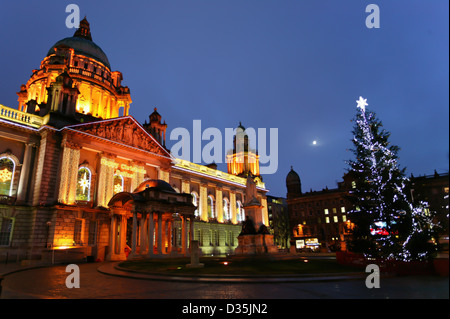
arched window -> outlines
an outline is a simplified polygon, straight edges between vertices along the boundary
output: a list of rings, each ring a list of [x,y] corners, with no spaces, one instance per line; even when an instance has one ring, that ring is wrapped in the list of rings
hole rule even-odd
[[[229,202],[227,198],[224,198],[223,201],[223,215],[224,221],[229,221],[231,218],[230,210],[229,206]]]
[[[193,192],[191,193],[192,197],[192,201],[193,205],[197,207],[194,214],[196,218],[197,217],[199,216],[198,201],[198,197],[197,193]]]
[[[215,218],[214,204],[214,200],[212,196],[208,196],[207,203],[208,207],[207,205],[208,218]]]
[[[120,175],[116,175],[118,174],[114,175],[113,187],[113,191],[114,195],[118,193],[123,192],[124,188],[124,178]]]
[[[243,210],[242,205],[240,201],[237,201],[236,204],[236,218],[237,222],[242,222],[243,220]]]
[[[78,171],[77,183],[76,196],[76,200],[79,201],[90,201],[91,178],[91,171],[86,167],[80,167]]]
[[[4,195],[11,196],[14,177],[15,169],[15,165],[14,161],[10,159],[11,158],[5,156],[0,158],[0,195]]]

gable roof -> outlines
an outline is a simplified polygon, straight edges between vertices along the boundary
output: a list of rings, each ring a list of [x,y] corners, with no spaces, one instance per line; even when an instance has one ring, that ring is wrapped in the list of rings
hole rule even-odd
[[[92,136],[93,137],[110,141],[123,145],[139,149],[172,159],[174,157],[150,134],[131,116],[124,116],[117,118],[109,119],[92,122],[66,126],[61,130],[69,130]]]

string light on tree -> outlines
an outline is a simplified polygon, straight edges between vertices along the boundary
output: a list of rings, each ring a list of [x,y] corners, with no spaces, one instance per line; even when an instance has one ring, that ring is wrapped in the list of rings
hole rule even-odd
[[[361,252],[372,257],[381,257],[387,259],[397,259],[408,260],[425,258],[429,257],[433,248],[426,245],[430,238],[431,232],[426,233],[422,232],[433,227],[431,220],[424,215],[426,203],[422,203],[416,208],[408,201],[406,188],[409,181],[404,174],[405,169],[400,169],[397,161],[399,148],[390,144],[388,140],[390,133],[382,128],[382,123],[376,117],[375,113],[366,109],[367,100],[361,97],[357,101],[357,111],[353,133],[353,141],[355,159],[348,161],[350,171],[354,177],[356,187],[350,191],[353,199],[353,205],[359,208],[350,212],[350,219],[355,225],[352,232],[352,239],[348,246],[354,251]],[[425,244],[420,246],[416,243],[420,242]]]

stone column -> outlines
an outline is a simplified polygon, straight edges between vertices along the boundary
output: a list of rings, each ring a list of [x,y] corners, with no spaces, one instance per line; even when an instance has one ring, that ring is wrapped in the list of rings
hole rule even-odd
[[[158,255],[161,255],[163,250],[162,249],[162,213],[160,212],[158,212],[158,225],[157,247]]]
[[[183,179],[181,183],[181,192],[184,193],[188,193],[189,195],[190,191],[190,182],[189,180],[185,180]]]
[[[191,244],[194,239],[194,217],[191,217],[190,220],[190,230],[189,237],[189,241]],[[191,245],[190,248],[191,250]]]
[[[207,186],[201,183],[199,191],[200,192],[199,197],[199,214],[202,220],[204,221],[208,221],[207,196],[208,198],[207,190]]]
[[[60,183],[58,199],[59,202],[67,204],[71,204],[75,203],[77,181],[78,167],[80,155],[80,150],[72,148],[67,145],[63,145],[63,158],[61,168]]]
[[[224,219],[223,212],[223,202],[222,189],[220,188],[216,188],[215,197],[215,216],[217,219],[217,221],[222,223]]]
[[[140,254],[144,254],[146,250],[146,243],[148,242],[147,237],[147,229],[146,225],[147,221],[147,214],[145,213],[141,213],[140,228]]]
[[[109,243],[109,248],[108,259],[111,260],[113,254],[115,254],[116,248],[116,243],[115,239],[116,233],[116,221],[115,223],[116,218],[114,213],[112,213],[111,216]]]
[[[119,254],[121,255],[125,253],[126,242],[127,224],[127,220],[126,215],[122,215],[121,218],[120,233],[120,237]]]
[[[148,229],[147,233],[148,239],[148,248],[147,255],[148,257],[152,257],[153,256],[154,240],[154,225],[153,212],[149,212],[148,215],[148,225],[147,223]]]
[[[165,254],[167,253],[166,244],[168,240],[168,221],[166,220],[162,220],[162,253]]]
[[[133,216],[133,220],[132,237],[132,241],[131,254],[132,256],[136,255],[137,237],[137,226],[138,228],[137,221],[137,213],[136,211],[132,211]]]
[[[173,233],[172,228],[172,221],[168,220],[166,221],[167,225],[167,241],[168,245],[167,249],[167,253],[171,253],[172,252],[173,242],[172,244],[173,238],[172,238]]]
[[[184,255],[186,255],[187,251],[187,218],[184,216],[182,216],[182,246],[181,253]]]
[[[67,204],[74,204],[76,200],[77,176],[78,178],[78,168],[80,156],[80,148],[77,148],[72,150],[72,154],[70,164],[70,169],[68,187],[69,187],[68,192]],[[91,189],[91,187],[89,187],[89,192]]]
[[[34,145],[27,143],[25,143],[25,147],[23,163],[21,167],[19,185],[18,184],[17,198],[17,202],[18,204],[23,203],[26,201],[27,191],[27,187],[31,169],[32,169],[30,161]]]
[[[230,203],[229,207],[231,215],[231,220],[233,224],[235,224],[237,223],[236,208],[236,194],[234,191],[230,191]]]

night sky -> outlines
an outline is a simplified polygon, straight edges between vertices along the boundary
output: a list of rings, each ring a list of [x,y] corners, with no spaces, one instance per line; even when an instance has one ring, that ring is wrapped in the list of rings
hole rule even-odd
[[[223,132],[242,123],[245,127],[262,128],[278,128],[278,169],[275,174],[263,176],[270,195],[286,196],[285,178],[292,165],[301,178],[303,191],[336,187],[348,167],[345,161],[351,158],[353,118],[357,112],[356,103],[360,96],[367,98],[368,109],[375,112],[391,135],[391,143],[400,146],[400,164],[410,174],[418,175],[449,172],[449,9],[447,0],[397,1],[334,1],[267,0],[73,1],[19,1],[0,2],[0,104],[17,108],[17,92],[28,80],[33,69],[37,69],[51,46],[59,40],[73,35],[75,30],[66,28],[66,6],[71,3],[79,4],[82,19],[85,15],[90,23],[93,40],[107,55],[113,71],[122,71],[124,78],[123,85],[130,87],[132,101],[130,114],[143,124],[155,106],[168,125],[168,137],[173,128],[182,127],[192,132],[193,120],[202,120],[202,130],[213,126]],[[380,9],[380,29],[366,28],[366,5],[376,3]],[[175,143],[167,138],[168,147]],[[226,171],[225,163],[218,166]]]

